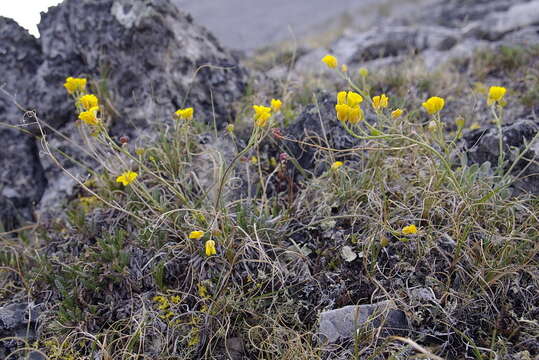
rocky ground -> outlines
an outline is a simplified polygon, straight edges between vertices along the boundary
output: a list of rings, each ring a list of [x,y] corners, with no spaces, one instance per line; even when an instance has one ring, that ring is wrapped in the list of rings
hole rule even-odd
[[[66,0],[43,16],[37,40],[10,19],[0,18],[0,139],[4,145],[0,162],[0,358],[26,359],[179,359],[388,359],[533,359],[539,356],[539,279],[538,266],[539,120],[539,0],[451,0],[419,6],[405,16],[393,16],[368,29],[351,28],[327,45],[275,46],[242,60],[221,46],[214,36],[167,0]],[[406,115],[396,118],[375,110],[364,100],[365,122],[350,131],[335,116],[336,91],[355,89],[365,95],[389,94],[391,109],[402,108]],[[62,87],[67,76],[88,77],[88,87],[101,101],[103,129],[98,133],[76,120],[75,100]],[[272,129],[253,127],[252,104],[268,104],[273,97],[283,100],[283,107],[270,119]],[[430,96],[441,96],[447,102],[439,118],[429,118],[420,105]],[[489,107],[485,100],[490,85],[507,87],[507,106]],[[195,108],[195,122],[180,122],[171,115],[184,106]],[[127,187],[116,183],[115,178],[127,169],[138,171],[138,179]],[[330,70],[319,60],[329,52],[348,68]],[[207,240],[216,242],[217,255],[205,256]],[[408,235],[401,230],[412,223],[419,232]],[[204,231],[203,239],[189,239],[193,230]]]

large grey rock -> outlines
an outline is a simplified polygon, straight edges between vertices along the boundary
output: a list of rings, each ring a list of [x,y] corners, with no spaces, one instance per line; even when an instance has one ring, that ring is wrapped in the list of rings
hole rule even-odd
[[[38,149],[32,135],[23,132],[29,128],[29,123],[33,120],[24,116],[24,111],[18,108],[17,104],[28,109],[33,104],[32,93],[36,71],[42,60],[39,42],[24,29],[10,19],[0,17],[0,142],[2,146],[0,153],[0,225],[9,230],[17,226],[21,218],[31,218],[32,203],[38,202],[47,183],[38,159]]]
[[[66,93],[63,84],[67,76],[83,76],[89,78],[91,91],[98,91],[108,111],[110,133],[115,136],[127,135],[132,141],[137,138],[148,142],[157,137],[163,127],[172,124],[172,114],[179,107],[193,106],[197,120],[221,126],[235,117],[231,103],[243,95],[247,79],[246,71],[231,54],[222,48],[211,34],[204,29],[192,23],[190,16],[180,11],[168,0],[66,0],[41,16],[39,41],[29,35],[11,20],[3,19],[0,23],[0,74],[6,74],[6,90],[13,94],[25,107],[36,110],[38,116],[43,122],[65,134],[65,138],[52,131],[47,131],[47,140],[53,153],[64,167],[80,180],[84,180],[89,171],[77,164],[79,160],[91,169],[99,170],[98,164],[80,148],[81,138],[74,123],[76,116],[73,99]],[[45,210],[56,205],[71,194],[76,181],[66,175],[46,153],[40,150],[31,136],[24,136],[15,131],[2,128],[0,137],[5,145],[0,162],[0,196],[5,197],[12,208],[23,208],[25,217],[29,218],[34,203],[39,202],[45,192],[40,208]],[[8,97],[0,96],[0,120],[13,125],[23,124],[22,114]],[[6,211],[8,219],[2,222],[12,222],[12,211]],[[36,126],[31,131],[39,134]]]
[[[32,341],[36,339],[37,329],[40,312],[40,308],[31,303],[14,303],[0,308],[0,339],[10,337],[22,339],[28,341]],[[0,341],[0,358],[4,359],[19,345],[17,340],[13,339],[9,339]]]
[[[87,75],[95,81],[105,80],[114,107],[119,114],[114,120],[114,127],[128,133],[146,132],[149,126],[162,123],[171,117],[171,113],[183,105],[195,106],[198,119],[213,123],[214,112],[218,125],[227,121],[234,115],[229,104],[243,94],[246,78],[246,72],[229,53],[222,49],[213,36],[204,29],[192,23],[191,18],[167,0],[65,0],[61,5],[51,8],[43,16],[39,26],[45,64],[39,69],[40,81],[40,95],[48,101],[39,108],[41,116],[58,126],[74,118],[73,105],[62,86],[65,76]]]
[[[354,64],[386,57],[392,57],[420,52],[426,49],[433,49],[443,51],[451,49],[458,41],[460,35],[458,31],[452,29],[436,26],[385,26],[387,27],[376,28],[363,33],[348,33],[336,42],[333,46],[333,52],[343,63],[350,64]]]
[[[395,308],[395,305],[389,301],[385,301],[380,303],[361,305],[350,305],[342,308],[326,311],[321,313],[318,333],[323,342],[331,343],[352,338],[356,336],[359,329],[369,329],[383,327],[385,334],[393,334],[408,330],[408,322],[404,312]]]
[[[361,142],[349,134],[337,119],[335,111],[336,96],[321,92],[316,94],[316,100],[313,104],[307,105],[296,119],[292,125],[283,130],[283,135],[294,141],[284,141],[283,146],[288,152],[296,158],[301,167],[318,174],[327,169],[327,165],[314,160],[318,148],[307,144],[320,145],[324,147],[328,147],[340,150],[353,148]]]
[[[502,126],[504,157],[507,163],[504,170],[508,171],[515,161],[520,158],[520,160],[513,166],[512,175],[518,176],[513,185],[516,190],[523,191],[535,194],[539,194],[539,139],[536,137],[539,130],[539,123],[536,121],[523,119],[511,124]],[[475,163],[481,164],[489,162],[493,168],[498,164],[499,153],[499,130],[494,125],[488,128],[475,130],[465,135],[463,139],[463,149],[466,153],[470,164]],[[521,158],[521,155],[529,144],[529,149]],[[535,136],[535,143],[531,143]]]
[[[505,11],[494,12],[489,14],[486,18],[476,21],[474,24],[470,25],[471,29],[481,36],[490,40],[499,40],[505,35],[515,31],[517,31],[530,26],[539,24],[539,0],[535,0],[527,3],[518,3],[512,6]]]

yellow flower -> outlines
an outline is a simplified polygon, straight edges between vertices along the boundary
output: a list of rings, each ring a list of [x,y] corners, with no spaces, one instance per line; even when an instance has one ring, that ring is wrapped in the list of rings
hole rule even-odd
[[[145,150],[143,149],[145,148],[136,148],[135,151],[136,155],[141,156],[143,155]]]
[[[131,183],[136,179],[138,175],[136,172],[130,171],[126,171],[119,176],[117,177],[116,182],[121,183],[125,186],[129,185]]]
[[[445,101],[443,98],[437,97],[432,97],[422,104],[423,106],[431,116],[439,112],[443,109],[445,105]]]
[[[489,105],[493,105],[497,102],[502,105],[503,105],[502,100],[506,93],[506,88],[504,87],[497,86],[493,86],[489,88],[487,104]]]
[[[416,234],[418,230],[414,224],[413,224],[411,225],[410,225],[403,227],[402,232],[405,235],[412,235]]]
[[[280,109],[282,105],[282,102],[280,100],[276,99],[272,99],[271,102],[271,108],[273,112],[278,112]]]
[[[323,62],[330,68],[335,68],[338,66],[338,62],[336,57],[328,54],[322,58],[322,62]]]
[[[367,69],[363,67],[361,68],[360,68],[358,72],[359,72],[360,76],[365,77],[367,77],[369,73]]]
[[[95,126],[99,125],[100,121],[97,117],[97,112],[99,111],[99,107],[95,106],[86,111],[80,113],[79,115],[79,119],[81,120],[85,123],[89,125]]]
[[[255,105],[254,104],[253,108],[255,111],[255,122],[256,126],[261,127],[262,127],[266,126],[268,120],[271,116],[271,109],[270,107]]]
[[[340,161],[335,161],[331,166],[331,170],[335,171],[339,169],[340,167],[344,165],[344,163]]]
[[[170,299],[173,304],[179,304],[181,301],[181,297],[179,296],[171,296]]]
[[[375,96],[372,98],[373,104],[373,108],[376,110],[378,110],[389,107],[388,106],[388,101],[389,101],[388,97],[384,94],[383,94],[379,96]]]
[[[205,244],[205,254],[208,256],[216,255],[215,241],[211,240],[207,240]]]
[[[207,287],[200,283],[198,284],[197,285],[198,291],[198,295],[203,298],[207,298],[208,296],[208,292]]]
[[[348,71],[348,68],[346,64],[342,64],[341,66],[341,70],[344,74],[345,73]]]
[[[176,118],[179,119],[188,120],[192,120],[194,113],[194,109],[191,107],[183,109],[181,109],[177,110],[175,113]]]
[[[203,237],[205,232],[198,230],[191,232],[188,237],[189,239],[193,239],[197,240]]]
[[[76,92],[80,92],[84,91],[86,87],[87,81],[85,78],[78,78],[68,77],[65,82],[64,86],[69,94],[72,94]]]
[[[252,156],[250,160],[251,164],[256,165],[258,162],[258,160],[256,156]]]
[[[234,124],[228,124],[226,127],[226,131],[229,133],[233,133],[235,128]]]
[[[470,130],[474,130],[479,129],[481,128],[480,124],[477,122],[475,122],[471,124],[469,128]]]
[[[402,115],[404,111],[401,109],[397,109],[392,112],[391,111],[391,116],[393,120],[400,118]]]
[[[82,105],[84,109],[89,110],[92,108],[97,107],[99,102],[98,98],[94,95],[90,94],[82,96],[79,100],[80,104]]]
[[[460,129],[464,128],[465,124],[465,120],[462,116],[458,116],[455,120],[455,123],[458,129]]]
[[[345,122],[349,121],[350,123],[355,124],[363,120],[364,118],[364,114],[359,104],[364,100],[361,95],[357,93],[351,91],[347,92],[346,91],[342,91],[337,94],[337,104],[335,108],[337,115],[338,120]]]

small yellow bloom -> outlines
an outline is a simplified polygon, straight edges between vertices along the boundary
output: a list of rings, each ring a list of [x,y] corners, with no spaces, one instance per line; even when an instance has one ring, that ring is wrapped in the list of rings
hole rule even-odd
[[[489,88],[487,103],[488,105],[492,105],[496,103],[496,102],[502,105],[502,101],[506,93],[506,88],[504,87],[497,86],[493,86]]]
[[[465,127],[465,120],[462,116],[458,116],[455,120],[455,123],[458,129],[461,129]]]
[[[403,227],[402,232],[405,235],[412,235],[416,234],[418,230],[414,224],[413,224],[411,225],[410,225]]]
[[[216,255],[217,253],[215,246],[215,241],[211,240],[207,240],[205,244],[205,254],[208,256]]]
[[[92,108],[97,107],[99,102],[98,98],[94,95],[90,94],[89,94],[82,96],[79,100],[80,104],[82,105],[84,109],[89,110]]]
[[[280,109],[282,105],[282,104],[281,100],[276,99],[272,99],[271,102],[271,108],[273,112],[278,112]]]
[[[204,232],[199,230],[195,230],[197,231],[193,231],[189,234],[188,238],[191,239],[197,240],[203,237],[204,236]]]
[[[197,284],[198,291],[198,295],[203,298],[207,298],[208,296],[208,291],[205,285],[201,284]]]
[[[360,68],[358,72],[359,72],[360,76],[365,77],[367,77],[369,73],[367,69],[363,67],[361,68]]]
[[[173,304],[179,304],[181,301],[181,297],[179,296],[171,296],[170,299]]]
[[[68,77],[65,82],[64,86],[69,94],[72,94],[76,92],[80,92],[84,91],[86,87],[87,81],[85,78],[78,78]]]
[[[433,115],[439,112],[443,109],[445,105],[445,101],[443,98],[437,97],[432,97],[422,104],[426,111],[431,115]]]
[[[342,64],[341,66],[341,70],[344,74],[345,73],[348,71],[348,68],[346,64]]]
[[[99,111],[99,107],[95,106],[86,111],[80,113],[79,115],[79,119],[83,121],[85,123],[89,125],[95,126],[99,125],[100,121],[97,116],[97,112]]]
[[[350,107],[350,109],[348,113],[348,121],[352,124],[356,124],[364,120],[364,113],[360,106],[359,105],[355,107]]]
[[[194,109],[191,107],[183,109],[181,109],[177,110],[175,113],[176,118],[179,119],[188,120],[192,120],[193,118],[194,113]]]
[[[477,122],[475,122],[471,124],[469,128],[470,130],[474,130],[479,129],[481,128],[480,124]]]
[[[347,104],[352,107],[358,106],[363,100],[362,96],[360,94],[350,91],[349,91],[347,95]]]
[[[335,171],[339,169],[340,167],[344,165],[344,163],[340,161],[335,161],[331,166],[331,170]]]
[[[338,66],[338,62],[336,57],[328,54],[322,58],[322,62],[323,62],[330,68],[335,68]]]
[[[389,107],[388,106],[388,101],[389,101],[388,97],[384,94],[383,94],[379,96],[375,96],[372,98],[373,104],[373,108],[376,110],[378,110]]]
[[[252,156],[250,160],[251,164],[256,165],[258,162],[258,160],[256,156]]]
[[[141,156],[143,155],[145,150],[143,149],[145,148],[136,148],[135,151],[136,155]]]
[[[226,131],[229,133],[233,133],[235,128],[234,124],[228,124],[226,127]]]
[[[391,116],[393,120],[400,118],[402,115],[404,111],[401,109],[397,109],[392,112],[391,111]]]
[[[121,183],[125,186],[129,185],[131,183],[136,179],[138,175],[136,172],[130,171],[126,171],[119,176],[117,177],[116,182]]]
[[[271,109],[270,107],[255,105],[254,104],[253,108],[255,111],[255,122],[256,126],[261,127],[262,127],[266,126],[268,120],[271,116]]]

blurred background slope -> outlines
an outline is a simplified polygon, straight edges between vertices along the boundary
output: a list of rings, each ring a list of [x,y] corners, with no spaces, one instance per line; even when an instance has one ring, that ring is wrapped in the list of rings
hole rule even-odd
[[[222,45],[231,49],[242,50],[248,52],[283,41],[290,41],[296,37],[301,38],[307,35],[311,37],[333,31],[334,32],[346,27],[359,27],[364,28],[380,19],[397,12],[402,12],[403,8],[426,3],[426,0],[340,0],[336,1],[318,0],[228,0],[224,1],[206,0],[172,0],[176,5],[192,15],[195,22],[208,28],[218,39]]]

